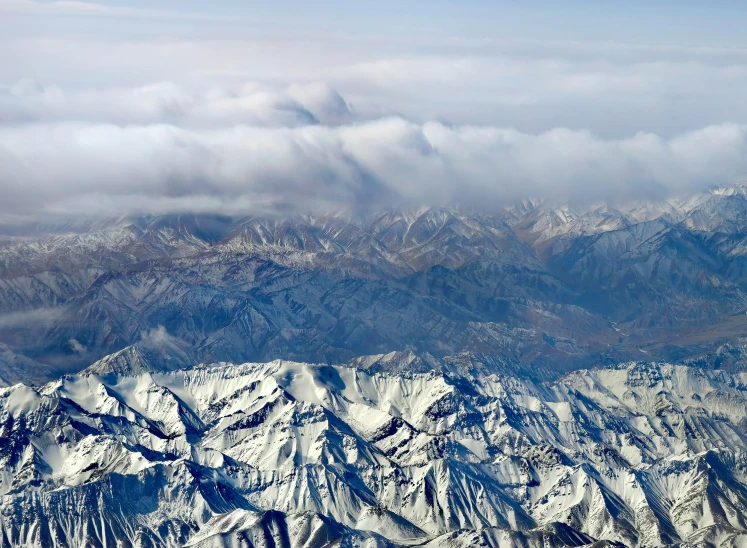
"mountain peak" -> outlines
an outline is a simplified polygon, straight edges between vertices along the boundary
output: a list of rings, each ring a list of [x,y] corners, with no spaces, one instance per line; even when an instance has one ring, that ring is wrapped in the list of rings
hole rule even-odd
[[[362,358],[345,367],[290,362],[219,364],[167,372],[68,376],[38,389],[20,385],[0,390],[0,415],[6,417],[0,432],[5,440],[0,481],[5,534],[11,544],[48,545],[52,534],[45,524],[54,524],[55,542],[73,544],[84,529],[90,542],[156,542],[162,546],[268,545],[270,541],[294,548],[320,542],[360,546],[506,546],[666,546],[747,533],[747,525],[739,519],[747,477],[743,453],[747,440],[743,427],[747,418],[743,375],[657,363],[636,363],[581,371],[545,385],[510,375],[479,374],[470,378],[413,370],[420,358],[409,351]],[[29,516],[44,526],[28,528]]]

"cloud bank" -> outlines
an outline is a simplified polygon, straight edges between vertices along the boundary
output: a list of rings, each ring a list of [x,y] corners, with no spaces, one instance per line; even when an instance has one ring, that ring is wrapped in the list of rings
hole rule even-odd
[[[500,205],[519,198],[534,195],[581,199],[630,198],[654,193],[665,196],[747,178],[747,126],[728,124],[712,126],[666,139],[644,132],[625,139],[602,139],[587,131],[556,129],[534,135],[497,127],[451,126],[436,122],[417,124],[398,117],[342,125],[248,126],[191,129],[168,124],[125,125],[67,122],[30,124],[0,128],[0,160],[5,168],[0,192],[6,197],[4,207],[13,211],[88,214],[150,213],[176,210],[271,213],[379,208],[394,204],[407,205],[432,204]]]
[[[581,200],[626,199],[645,195],[672,196],[718,184],[730,184],[747,179],[747,106],[741,93],[747,86],[747,47],[529,41],[416,33],[405,36],[355,35],[315,29],[290,32],[284,25],[251,24],[251,18],[188,12],[173,18],[169,12],[76,2],[41,3],[28,0],[0,0],[0,11],[10,23],[0,23],[0,110],[0,215],[90,214],[109,215],[179,211],[279,214],[341,210],[365,211],[393,205],[502,205],[529,195]]]

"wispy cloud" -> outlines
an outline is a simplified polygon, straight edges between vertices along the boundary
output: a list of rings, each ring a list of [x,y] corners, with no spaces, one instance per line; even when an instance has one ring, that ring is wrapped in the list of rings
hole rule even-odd
[[[92,2],[69,0],[56,0],[43,2],[34,0],[0,0],[0,13],[20,15],[80,17],[140,18],[152,18],[173,20],[188,19],[208,21],[236,21],[236,16],[222,16],[207,12],[197,12],[186,10],[164,10],[134,7],[115,6]]]
[[[68,92],[57,86],[43,86],[32,80],[22,80],[0,90],[0,119],[9,124],[62,121],[111,123],[120,125],[169,123],[186,127],[225,127],[239,124],[259,126],[293,127],[320,123],[335,124],[349,121],[353,118],[349,106],[339,93],[322,83],[297,84],[283,87],[273,87],[257,83],[247,83],[232,88],[216,86],[199,92],[168,82],[162,82],[129,88],[87,89]]]
[[[17,328],[26,328],[33,325],[51,324],[63,315],[65,311],[65,307],[58,307],[56,308],[40,308],[1,314],[0,315],[0,328],[10,329]]]

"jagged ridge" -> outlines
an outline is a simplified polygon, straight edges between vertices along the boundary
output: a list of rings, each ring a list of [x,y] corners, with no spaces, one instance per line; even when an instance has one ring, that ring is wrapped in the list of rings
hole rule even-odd
[[[20,385],[0,390],[0,442],[2,538],[5,545],[76,546],[130,545],[135,546],[319,546],[338,543],[348,546],[581,546],[600,541],[621,546],[666,546],[688,542],[700,546],[744,546],[747,531],[747,374],[661,364],[634,363],[611,368],[577,372],[548,385],[499,373],[412,372],[403,367],[412,357],[381,356],[357,361],[369,369],[280,362],[241,365],[221,364],[163,373],[74,375],[36,388]]]

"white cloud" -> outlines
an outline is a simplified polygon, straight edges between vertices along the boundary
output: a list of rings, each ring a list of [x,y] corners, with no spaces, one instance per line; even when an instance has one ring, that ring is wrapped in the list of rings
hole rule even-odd
[[[645,132],[624,139],[603,139],[587,131],[560,129],[534,134],[499,127],[451,126],[433,122],[417,124],[397,117],[340,126],[310,125],[290,128],[246,126],[188,129],[166,124],[128,125],[65,123],[30,124],[0,128],[0,157],[11,158],[16,168],[3,176],[0,193],[14,197],[11,210],[85,214],[185,210],[240,212],[302,211],[387,205],[395,202],[445,204],[459,202],[486,206],[532,194],[595,198],[633,196],[645,193],[673,194],[711,184],[731,183],[747,178],[747,126],[728,124],[713,126],[665,139]]]
[[[249,83],[232,87],[213,87],[203,91],[194,91],[170,82],[161,82],[138,87],[83,90],[68,92],[57,86],[44,86],[32,80],[25,79],[4,88],[0,86],[0,119],[7,124],[16,123],[64,121],[75,122],[100,122],[124,125],[129,124],[168,123],[189,127],[223,127],[241,124],[259,126],[293,127],[318,123],[340,123],[352,120],[352,113],[347,103],[336,91],[321,83],[273,87],[257,83]]]
[[[0,13],[15,14],[12,24],[0,22],[0,75],[0,191],[0,216],[55,212],[86,213],[178,210],[182,209],[262,212],[385,205],[395,202],[492,204],[535,193],[591,197],[643,192],[672,193],[746,178],[745,153],[747,50],[743,47],[500,40],[421,33],[390,35],[335,33],[311,27],[292,32],[282,25],[249,25],[239,18],[212,23],[185,23],[174,14],[85,2],[0,0]],[[123,17],[142,17],[136,26],[117,23]],[[223,17],[215,13],[205,17],[214,22]]]
[[[85,354],[87,350],[87,348],[74,338],[70,338],[72,339],[69,339],[68,344],[69,344],[71,349],[76,353],[81,354]]]
[[[41,308],[0,314],[0,328],[6,328],[10,329],[19,328],[27,328],[32,325],[51,324],[62,316],[66,309],[62,307],[56,308]]]

